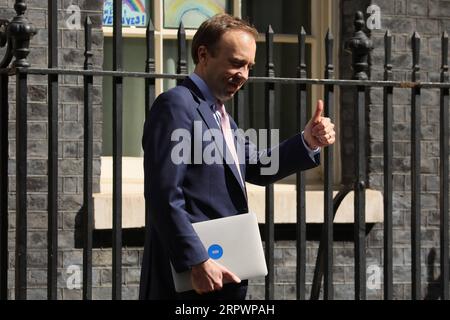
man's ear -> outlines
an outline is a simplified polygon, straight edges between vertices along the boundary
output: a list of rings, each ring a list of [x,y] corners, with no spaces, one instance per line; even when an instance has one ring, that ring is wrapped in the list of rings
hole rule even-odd
[[[199,63],[206,63],[209,57],[209,53],[207,47],[203,45],[199,46],[197,51],[198,59]]]

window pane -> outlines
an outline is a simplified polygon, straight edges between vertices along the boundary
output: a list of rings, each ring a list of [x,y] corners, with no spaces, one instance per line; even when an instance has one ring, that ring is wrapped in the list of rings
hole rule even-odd
[[[297,103],[297,99],[296,86],[291,84],[275,84],[275,128],[280,128],[280,139],[285,139],[297,133],[296,127]],[[288,44],[274,43],[274,55],[275,75],[278,77],[296,77],[298,56],[298,48],[297,44]],[[260,83],[253,83],[249,85],[249,98],[248,96],[249,116],[246,125],[256,128],[265,128],[265,115],[264,111],[265,105],[265,97],[264,84]],[[266,55],[264,43],[258,43],[256,55],[256,63],[253,72],[253,76],[265,76]],[[308,78],[310,77],[311,49],[307,44],[306,51],[307,55],[306,60]]]
[[[198,28],[202,22],[218,13],[229,12],[229,0],[164,0],[164,28],[178,28],[181,21],[182,21],[185,28]]]
[[[292,84],[275,84],[275,93],[274,128],[279,130],[279,134],[280,142],[298,133],[297,124],[298,110],[296,85]],[[246,86],[245,107],[244,111],[245,121],[244,125],[238,125],[245,130],[249,128],[260,129],[266,128],[265,123],[265,85],[262,83],[248,83]],[[287,77],[292,78],[297,76],[298,51],[298,44],[282,43],[274,43],[273,59],[276,77]],[[256,62],[252,76],[265,76],[266,55],[265,50],[265,43],[257,43]],[[320,172],[320,166],[318,168],[306,171],[306,175],[307,183],[316,182],[316,179]],[[306,44],[306,53],[307,77],[311,77],[311,46]],[[311,118],[311,86],[307,86],[307,119]],[[283,179],[280,183],[295,183],[295,175]]]
[[[144,108],[145,102],[145,83],[144,79],[136,78],[124,78],[123,85],[123,156],[130,156],[137,157],[142,156],[142,151],[141,144],[143,124],[145,116]],[[103,146],[102,155],[111,157],[112,153],[112,77],[103,77]],[[124,64],[123,69],[129,71],[138,71],[143,72],[145,69],[145,57],[146,53],[145,44],[145,39],[128,38],[124,38]],[[104,70],[112,70],[112,38],[105,38],[104,43]]]
[[[163,47],[163,55],[164,59],[163,64],[163,72],[172,74],[176,73],[177,67],[178,57],[177,48],[177,44],[176,40],[165,40]],[[192,41],[187,41],[188,70],[188,75],[194,71],[195,66],[191,57],[191,49]],[[165,91],[176,86],[176,80],[172,79],[163,79],[163,87],[164,91]]]
[[[270,23],[275,33],[292,34],[297,34],[299,31],[301,26],[303,26],[308,34],[310,34],[310,21],[311,11],[310,0],[284,0],[280,1],[266,0],[242,0],[242,17],[248,19],[257,28],[260,33],[264,33]]]
[[[266,33],[269,23],[276,34],[290,34],[297,35],[303,25],[308,35],[311,35],[311,0],[283,0],[279,1],[261,0],[242,0],[242,17],[253,23],[260,33]],[[280,129],[280,140],[283,140],[297,133],[297,118],[298,110],[296,86],[276,84],[275,89],[275,106],[274,127]],[[280,77],[295,77],[296,75],[298,49],[296,44],[284,44],[276,43],[274,49],[275,76]],[[265,128],[264,117],[264,84],[249,84],[248,105],[248,116],[245,125],[250,127],[259,128]],[[263,76],[265,72],[265,43],[258,43],[256,66],[254,76]],[[307,184],[314,184],[322,179],[321,166],[311,170],[306,171],[305,175]],[[311,78],[310,63],[318,64],[317,57],[311,57],[311,47],[307,44],[307,76]],[[311,98],[312,88],[307,86],[308,93],[307,110],[307,120],[310,116],[313,102]],[[295,174],[282,180],[281,182],[295,183]],[[313,88],[315,93],[318,87]]]

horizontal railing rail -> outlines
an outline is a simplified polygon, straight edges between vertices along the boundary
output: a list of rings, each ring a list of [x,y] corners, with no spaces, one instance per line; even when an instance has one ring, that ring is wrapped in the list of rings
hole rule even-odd
[[[297,84],[316,85],[325,85],[348,86],[354,87],[358,86],[367,87],[389,87],[406,89],[410,89],[415,87],[419,87],[427,89],[434,88],[450,88],[450,83],[423,81],[414,82],[410,81],[396,81],[374,80],[351,80],[329,79],[299,78],[267,77],[252,76],[248,78],[248,82],[253,83],[263,83],[286,84],[299,85]],[[166,79],[173,79],[180,80],[186,78],[187,74],[154,73],[119,71],[91,70],[61,69],[24,68],[18,68],[17,70],[9,69],[0,70],[0,74],[4,73],[14,75],[18,72],[26,73],[36,75],[51,75],[51,74],[107,77],[120,76],[124,78]]]

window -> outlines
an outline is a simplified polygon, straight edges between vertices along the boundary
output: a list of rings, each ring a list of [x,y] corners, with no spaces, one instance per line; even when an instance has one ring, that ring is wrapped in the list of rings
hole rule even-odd
[[[335,37],[334,57],[339,50],[339,1],[327,0],[232,0],[222,1],[209,1],[222,4],[226,12],[249,19],[256,26],[260,33],[257,46],[256,65],[253,72],[253,76],[263,76],[265,72],[265,32],[270,22],[275,33],[274,59],[276,76],[285,77],[296,77],[298,34],[301,25],[306,29],[308,78],[322,78],[325,63],[324,38],[327,30],[330,26]],[[141,141],[144,115],[144,80],[127,78],[124,82],[123,141],[123,188],[124,228],[139,227],[144,226],[144,211],[142,157]],[[104,119],[102,168],[101,172],[100,193],[94,195],[95,229],[111,228],[112,152],[112,79],[105,76],[103,91]],[[176,39],[178,30],[165,20],[165,5],[176,2],[164,0],[145,0],[146,14],[151,18],[155,28],[155,60],[157,73],[172,73],[176,72],[177,50]],[[281,139],[296,133],[296,122],[293,116],[296,112],[296,95],[294,85],[276,85],[277,108],[275,122],[280,129]],[[124,70],[143,71],[145,67],[145,27],[137,26],[133,27],[123,26],[124,44]],[[294,222],[296,213],[294,175],[275,185],[275,207],[277,223]],[[247,108],[245,112],[246,123],[239,125],[245,129],[264,127],[264,117],[263,84],[247,84]],[[307,211],[307,222],[320,222],[313,215],[321,216],[323,195],[321,191],[323,178],[322,167],[306,172],[308,189],[306,202],[311,206]],[[248,189],[250,210],[257,213],[259,221],[264,221],[264,188],[250,185]],[[104,70],[112,69],[112,28],[104,25]],[[323,97],[323,87],[312,85],[309,89],[309,110],[315,109],[315,102],[319,97]],[[156,95],[176,85],[176,81],[158,79],[156,83]],[[339,142],[334,145],[335,155],[335,183],[340,184],[340,165]],[[188,14],[187,20],[183,20],[188,27],[195,21],[199,22],[199,15]],[[186,33],[189,49],[196,28],[187,28]],[[195,70],[192,60],[188,54],[188,72]],[[339,128],[339,113],[336,107],[334,122]],[[335,91],[335,107],[339,105],[339,92]],[[179,1],[185,3],[203,3],[208,1]],[[367,204],[375,208],[372,201],[368,197]],[[338,64],[335,64],[335,74],[339,75]],[[319,185],[316,192],[315,185]]]
[[[283,77],[296,77],[297,35],[301,25],[305,28],[307,35],[307,53],[308,77],[317,78],[323,77],[324,56],[323,39],[327,28],[339,19],[332,19],[332,13],[338,14],[337,1],[325,0],[285,0],[281,1],[265,0],[235,0],[187,1],[159,0],[139,0],[145,4],[147,17],[151,18],[155,28],[155,59],[157,73],[174,73],[176,69],[177,53],[176,37],[177,31],[173,22],[182,18],[187,27],[188,53],[192,38],[195,33],[194,25],[200,23],[204,13],[204,19],[215,10],[223,10],[234,15],[249,19],[260,32],[254,76],[264,76],[265,56],[264,34],[270,22],[275,33],[274,61],[276,75]],[[127,78],[124,82],[123,141],[123,156],[142,157],[141,141],[144,113],[144,80]],[[276,109],[275,125],[280,129],[280,138],[283,139],[296,133],[296,119],[291,115],[296,114],[296,98],[295,87],[291,85],[276,85],[276,105],[281,107]],[[123,26],[124,44],[124,70],[143,71],[145,67],[145,27],[138,26],[133,27]],[[248,90],[248,108],[246,112],[246,123],[239,125],[245,129],[250,127],[261,128],[264,124],[264,103],[263,96],[264,84],[250,84]],[[112,156],[112,79],[105,76],[103,93],[104,97],[103,156]],[[104,70],[112,69],[112,27],[104,26]],[[322,176],[321,167],[307,172],[307,184],[321,183]],[[176,85],[174,80],[157,79],[156,84],[156,95]],[[309,91],[310,95],[310,110],[315,107],[315,100],[323,95],[321,86],[312,86]],[[194,68],[192,60],[188,54],[188,73],[192,72]],[[336,181],[339,180],[339,161],[336,161]],[[194,10],[192,4],[203,4],[202,8]],[[338,31],[338,27],[332,27],[336,38]],[[338,145],[334,156],[339,157]],[[293,182],[292,176],[285,182]],[[337,46],[339,42],[335,40],[335,52]],[[339,114],[336,109],[336,121]],[[167,8],[172,8],[169,13]]]

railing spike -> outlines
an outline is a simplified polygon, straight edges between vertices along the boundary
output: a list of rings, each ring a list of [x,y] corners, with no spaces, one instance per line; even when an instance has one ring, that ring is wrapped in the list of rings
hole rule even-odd
[[[154,26],[151,19],[149,19],[149,21],[147,25],[146,34],[146,59],[145,66],[146,64],[145,71],[148,73],[155,73],[156,69],[155,68],[154,45],[154,35],[155,33]]]
[[[273,48],[274,44],[273,42],[274,32],[271,25],[269,25],[267,29],[265,37],[266,37],[266,76],[269,77],[274,77],[275,75],[273,59]]]
[[[333,78],[334,69],[333,60],[333,53],[334,39],[330,29],[328,29],[326,34],[325,41],[325,53],[326,57],[325,76],[327,78]]]
[[[302,25],[300,32],[298,36],[298,59],[297,76],[301,78],[306,78],[307,74],[306,69],[306,65],[305,61],[306,57],[306,52],[305,48],[306,40],[306,32],[303,26]]]
[[[178,30],[178,34],[185,34],[185,30],[183,22],[181,20]]]
[[[329,40],[333,40],[334,38],[334,37],[330,29],[328,29],[326,35],[326,39]]]
[[[147,32],[152,31],[156,30],[155,29],[151,18],[149,18],[149,21],[147,25]]]
[[[177,74],[186,74],[188,73],[187,62],[186,38],[186,34],[183,23],[181,20],[178,30],[177,34],[178,48],[178,57],[177,70]],[[179,84],[183,81],[182,80],[178,80],[178,84]]]
[[[384,37],[385,49],[385,62],[384,67],[385,69],[384,80],[392,80],[392,66],[391,62],[392,44],[392,35],[390,31],[391,30],[387,30]]]
[[[447,82],[449,81],[449,77],[448,73],[449,69],[448,64],[448,43],[449,39],[448,35],[446,31],[445,30],[442,34],[441,41],[441,46],[442,50],[441,55],[442,60],[441,65],[441,82]]]
[[[412,76],[412,80],[413,82],[421,80],[420,79],[420,48],[421,38],[418,32],[416,30],[413,34],[411,41],[411,45],[413,57],[413,68],[412,66],[413,71]]]
[[[301,26],[301,29],[300,34],[305,35],[307,34],[303,26]]]

